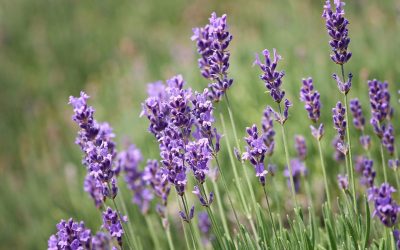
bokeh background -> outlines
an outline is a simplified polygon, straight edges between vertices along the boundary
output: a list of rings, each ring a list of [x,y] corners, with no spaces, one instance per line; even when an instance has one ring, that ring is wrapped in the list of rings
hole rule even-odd
[[[0,249],[45,249],[49,235],[55,232],[55,224],[62,218],[73,217],[86,222],[93,230],[100,225],[99,215],[82,187],[85,171],[81,164],[81,154],[74,141],[77,128],[71,120],[72,108],[67,104],[69,95],[78,95],[80,90],[85,90],[91,97],[90,102],[96,109],[97,121],[108,121],[115,130],[118,147],[128,138],[141,148],[145,157],[158,157],[158,149],[152,135],[146,133],[147,120],[138,116],[146,93],[146,83],[162,79],[181,73],[192,88],[202,90],[208,82],[201,78],[198,68],[195,44],[190,40],[192,27],[203,26],[212,12],[227,13],[231,31],[234,37],[231,47],[231,74],[236,81],[229,91],[240,137],[244,137],[244,128],[252,123],[260,121],[263,108],[271,103],[262,83],[258,78],[259,69],[252,66],[254,54],[265,49],[277,48],[284,59],[279,67],[285,70],[284,87],[294,106],[287,124],[291,145],[295,134],[307,134],[311,153],[309,160],[309,177],[315,190],[322,186],[318,158],[312,155],[316,150],[309,135],[309,122],[298,97],[302,77],[312,76],[321,94],[324,107],[322,115],[327,128],[327,138],[324,142],[330,182],[333,187],[341,167],[333,161],[330,141],[333,135],[330,111],[340,96],[330,75],[340,69],[329,59],[330,47],[321,14],[323,2],[314,0],[225,0],[114,1],[40,0],[2,0],[0,4]],[[375,78],[389,81],[393,95],[392,102],[398,114],[400,110],[397,92],[400,86],[400,2],[395,0],[349,0],[346,6],[346,14],[350,22],[351,50],[354,56],[345,67],[355,75],[351,97],[358,96],[367,108],[367,79]],[[273,160],[282,169],[284,163],[282,150],[277,150]],[[283,179],[275,189],[282,191],[287,187]],[[226,148],[221,154],[228,170]],[[395,131],[399,134],[400,124],[395,117]],[[142,237],[148,237],[144,228]]]

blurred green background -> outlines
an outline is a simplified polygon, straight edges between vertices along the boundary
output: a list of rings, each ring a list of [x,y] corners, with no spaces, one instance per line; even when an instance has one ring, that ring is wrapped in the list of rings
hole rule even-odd
[[[80,90],[84,90],[92,97],[89,103],[95,107],[97,121],[108,121],[116,131],[118,145],[128,137],[141,148],[145,157],[158,157],[158,151],[152,135],[146,133],[147,119],[139,118],[140,104],[145,98],[146,83],[170,77],[180,72],[191,87],[200,91],[208,83],[199,75],[195,44],[190,40],[192,27],[201,26],[207,23],[211,12],[226,13],[234,39],[230,49],[232,56],[230,72],[235,81],[229,92],[241,139],[244,135],[244,127],[260,121],[263,108],[271,103],[259,78],[259,69],[252,66],[254,54],[275,47],[284,59],[278,68],[285,70],[284,87],[294,106],[287,124],[291,143],[293,135],[299,133],[307,135],[311,153],[316,152],[309,134],[307,116],[298,97],[302,77],[312,76],[322,96],[324,110],[322,115],[328,131],[325,142],[329,176],[333,186],[340,167],[332,161],[330,141],[333,135],[330,110],[340,96],[330,75],[340,69],[329,58],[328,38],[321,15],[323,2],[311,0],[247,0],[227,1],[205,0],[136,1],[18,0],[12,1],[2,0],[0,6],[0,249],[45,249],[49,235],[55,232],[55,225],[62,218],[72,217],[85,221],[94,230],[99,224],[99,216],[90,199],[83,191],[82,184],[85,172],[81,164],[81,154],[74,141],[77,128],[71,120],[72,110],[67,104],[69,95],[78,95]],[[350,0],[346,6],[346,15],[350,22],[351,50],[354,56],[345,67],[355,75],[351,97],[358,96],[366,108],[368,95],[366,79],[376,78],[389,81],[392,94],[400,87],[400,2],[395,0]],[[311,155],[308,160],[313,186],[322,186],[318,158]],[[282,166],[284,161],[279,143],[273,160]],[[398,96],[394,95],[392,103],[399,112]],[[395,124],[396,134],[400,133],[400,125],[396,117]],[[286,182],[281,181],[280,189],[286,188]],[[226,160],[226,148],[223,153]]]

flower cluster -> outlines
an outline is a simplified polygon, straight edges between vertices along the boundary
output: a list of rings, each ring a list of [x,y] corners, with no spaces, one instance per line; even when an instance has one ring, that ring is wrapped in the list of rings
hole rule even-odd
[[[373,167],[374,161],[365,156],[358,156],[356,159],[355,170],[361,174],[362,176],[360,180],[361,184],[367,187],[367,188],[371,188],[374,186],[374,182],[376,175],[376,173]]]
[[[203,27],[193,29],[193,35],[191,39],[196,42],[198,52],[201,57],[198,61],[198,63],[202,76],[211,81],[212,81],[209,85],[210,92],[208,94],[209,98],[214,101],[219,101],[228,89],[233,83],[233,79],[229,78],[228,75],[230,53],[227,49],[233,37],[228,30],[227,19],[226,13],[219,18],[214,11],[209,19],[209,23]]]
[[[342,190],[348,190],[349,183],[348,180],[348,176],[346,175],[340,175],[340,173],[337,177],[337,179],[339,186]]]
[[[244,138],[248,146],[246,146],[246,152],[243,152],[242,159],[249,160],[251,164],[255,167],[256,175],[259,179],[260,182],[264,187],[265,183],[265,177],[268,172],[264,166],[264,160],[267,153],[269,149],[264,142],[263,136],[260,136],[258,132],[257,126],[253,123],[252,127],[247,127],[246,130],[248,136]]]
[[[380,187],[372,187],[369,193],[368,199],[374,201],[375,209],[372,216],[377,216],[386,227],[391,227],[396,224],[397,220],[397,215],[399,211],[399,207],[396,202],[392,199],[392,195],[396,190],[391,186],[387,183],[383,183]]]
[[[80,146],[84,154],[83,164],[87,167],[88,175],[85,180],[85,191],[89,192],[89,193],[94,200],[97,207],[100,207],[106,198],[114,199],[117,194],[116,180],[115,175],[118,174],[118,169],[113,168],[113,162],[116,155],[115,144],[112,140],[115,136],[112,132],[111,128],[107,123],[99,124],[94,118],[94,111],[93,107],[87,105],[87,99],[90,97],[82,91],[79,97],[70,97],[69,102],[72,106],[74,110],[74,114],[72,118],[79,126],[81,128],[76,139],[76,143]]]
[[[256,55],[256,59],[254,64],[258,64],[263,73],[259,78],[264,81],[265,85],[274,101],[280,104],[285,95],[285,91],[281,90],[282,80],[283,76],[285,75],[284,71],[276,71],[277,63],[281,60],[281,56],[277,54],[276,49],[273,49],[274,59],[272,60],[269,50],[265,49],[263,53],[265,59],[265,63],[261,62],[258,55]]]
[[[102,228],[104,228],[111,236],[117,240],[119,245],[122,246],[122,239],[124,232],[123,227],[121,223],[126,223],[127,221],[127,217],[125,216],[123,217],[109,207],[103,213],[103,221]]]
[[[133,193],[133,197],[132,199],[133,203],[137,204],[144,215],[148,212],[150,203],[153,198],[153,194],[151,192],[147,187],[147,183],[143,176],[143,172],[138,169],[139,165],[142,160],[142,155],[139,149],[134,145],[130,144],[126,150],[120,152],[117,156],[117,167],[121,169],[124,173],[125,181],[128,187]]]
[[[332,75],[333,79],[337,82],[337,86],[338,86],[340,92],[346,95],[350,91],[352,84],[352,77],[353,77],[352,73],[349,73],[347,81],[342,80],[335,74]]]
[[[371,139],[369,135],[365,135],[364,133],[365,127],[365,117],[364,117],[360,101],[359,102],[358,98],[355,98],[350,101],[350,110],[353,117],[353,124],[356,129],[361,131],[362,135],[359,140],[364,149],[367,151],[370,149],[371,145]]]
[[[304,137],[300,135],[296,135],[295,138],[295,148],[297,152],[298,158],[302,161],[304,161],[306,159],[307,155],[307,149],[306,142]]]
[[[86,228],[83,222],[74,222],[72,218],[67,221],[63,220],[57,224],[57,228],[58,232],[54,235],[50,236],[48,243],[48,250],[69,249],[89,249],[91,244],[91,230]]]
[[[335,6],[335,10],[332,9],[330,0],[327,0],[324,6],[324,10],[322,16],[326,22],[326,26],[328,33],[331,38],[329,43],[332,49],[333,53],[330,58],[336,63],[342,65],[348,61],[351,57],[352,53],[348,51],[348,46],[350,42],[350,38],[348,36],[348,27],[349,22],[344,16],[345,13],[343,7],[345,3],[338,0],[334,1]]]

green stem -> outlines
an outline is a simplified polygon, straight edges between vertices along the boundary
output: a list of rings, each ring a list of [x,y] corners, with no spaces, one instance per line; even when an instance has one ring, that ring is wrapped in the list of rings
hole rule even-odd
[[[277,236],[276,229],[274,221],[270,208],[269,200],[267,194],[265,186],[263,186],[263,189],[267,204],[267,209],[270,217],[273,230],[274,235],[277,242],[279,242],[279,238]]]
[[[189,240],[187,235],[187,231],[185,227],[184,221],[181,218],[181,222],[184,233],[185,240],[187,248],[188,249],[190,249],[190,245]],[[180,197],[177,193],[176,195],[178,199],[178,203],[180,211],[182,211],[182,206],[180,202],[179,201],[179,197]],[[186,211],[185,212],[186,214]]]
[[[323,154],[320,140],[317,139],[319,151],[320,159],[322,167],[323,175],[324,179],[325,189],[327,197],[327,201],[329,209],[331,209],[332,208],[331,203],[329,188],[326,171],[325,162],[323,156]]]
[[[175,250],[171,235],[169,224],[166,230],[166,232],[168,243],[170,250]]]
[[[225,214],[222,203],[221,197],[218,186],[215,181],[212,181],[213,187],[215,192],[218,208],[218,209],[222,222],[225,233],[225,234],[230,241],[231,239],[229,231]]]
[[[132,225],[132,222],[129,216],[129,214],[124,201],[124,196],[122,190],[123,189],[119,189],[120,196],[120,200],[119,198],[122,208],[123,212],[128,218],[128,228],[130,236],[132,239],[135,249],[139,249],[137,240],[136,239]]]
[[[387,184],[388,181],[386,169],[386,163],[384,153],[383,146],[381,142],[380,144],[380,150],[382,163],[384,176],[384,180]]]
[[[288,149],[286,138],[286,135],[284,125],[281,123],[280,122],[281,127],[283,143],[284,147],[286,161],[289,171],[290,176],[289,177],[290,182],[291,186],[291,190],[293,198],[295,203],[295,207],[298,208],[298,205],[295,191],[294,184],[292,167],[291,167]],[[280,115],[282,116],[282,112],[280,103],[278,103],[278,107]]]
[[[159,240],[154,233],[155,232],[155,228],[153,224],[149,215],[146,216],[145,217],[144,215],[147,226],[150,230],[148,230],[150,233],[150,235],[154,244],[155,249],[162,249],[160,244]]]
[[[353,195],[352,193],[355,211],[359,211],[357,209],[355,186],[354,170],[353,166],[352,149],[350,137],[349,119],[348,110],[349,112],[348,106],[348,102],[347,93],[344,94],[345,112],[347,124],[346,129],[347,140],[349,147],[348,155],[349,159],[350,175]],[[344,68],[343,64],[341,64],[341,67],[342,79],[344,83],[346,81],[345,76]]]
[[[124,222],[121,217],[121,215],[117,205],[115,201],[115,199],[112,199],[113,204],[117,213],[119,219],[122,227],[123,227],[124,232],[127,232],[126,228],[125,230]],[[129,238],[130,238],[126,233],[125,236],[126,240],[127,238],[129,249],[132,249],[132,245]]]
[[[197,249],[196,239],[194,234],[194,230],[193,229],[191,220],[189,216],[190,211],[189,213],[188,205],[187,203],[185,193],[182,197],[181,195],[182,203],[183,203],[186,216],[187,220],[188,218],[189,229],[191,234],[193,246],[193,249]]]

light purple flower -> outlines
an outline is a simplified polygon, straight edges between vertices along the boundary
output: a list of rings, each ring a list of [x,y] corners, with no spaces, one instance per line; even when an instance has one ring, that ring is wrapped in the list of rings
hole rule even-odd
[[[67,221],[63,220],[57,224],[57,230],[58,230],[56,234],[51,236],[48,241],[48,250],[65,249],[71,249],[75,250],[82,249],[89,249],[91,241],[91,233],[90,229],[87,229],[82,221],[80,222],[75,222],[72,218]]]
[[[290,161],[290,165],[292,169],[292,174],[294,185],[294,186],[296,193],[299,192],[300,188],[301,177],[307,175],[307,169],[304,163],[300,159],[296,158],[295,158]],[[290,172],[288,168],[289,167],[285,167],[284,174],[285,178],[286,176],[288,180],[287,181],[289,188],[291,184],[290,181]]]
[[[344,190],[348,190],[348,184],[349,186],[348,177],[347,175],[340,175],[340,173],[337,177],[339,187]]]
[[[122,238],[124,234],[124,230],[122,224],[127,222],[127,218],[124,216],[118,215],[116,211],[113,211],[109,206],[103,213],[103,221],[102,228],[104,228],[111,236],[111,237],[115,238],[120,246],[122,246]]]

